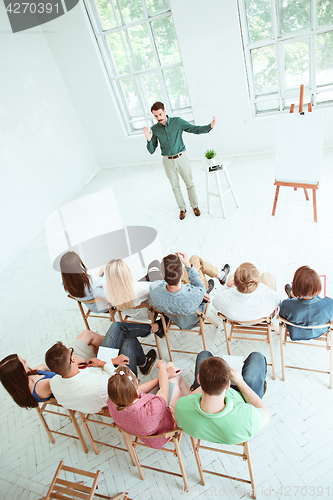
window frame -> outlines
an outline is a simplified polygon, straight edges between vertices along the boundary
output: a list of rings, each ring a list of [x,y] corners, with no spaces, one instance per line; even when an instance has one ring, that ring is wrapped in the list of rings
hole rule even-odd
[[[278,0],[270,0],[271,6],[273,29],[273,38],[263,40],[256,42],[251,42],[248,29],[245,0],[237,0],[241,34],[247,78],[251,112],[252,117],[261,116],[265,116],[269,114],[275,114],[280,111],[286,111],[290,109],[290,105],[286,105],[286,100],[293,98],[296,105],[299,100],[299,87],[294,89],[285,89],[285,80],[284,73],[285,69],[283,49],[284,45],[288,43],[294,43],[306,40],[309,42],[309,85],[304,87],[304,96],[310,96],[310,101],[313,106],[322,107],[329,107],[333,106],[333,101],[318,102],[317,97],[318,95],[328,91],[333,91],[333,82],[329,84],[318,85],[316,81],[317,66],[316,45],[317,36],[323,34],[333,31],[333,24],[317,27],[317,23],[316,0],[310,0],[310,28],[296,33],[291,33],[279,35],[280,30],[279,25],[280,21]],[[277,70],[277,92],[266,93],[259,95],[256,94],[254,77],[251,54],[251,50],[274,44]],[[258,110],[257,105],[263,104],[276,98],[278,105],[277,109],[269,110]]]
[[[177,67],[182,67],[184,72],[180,49],[180,61],[176,63],[162,65],[159,60],[158,50],[153,35],[151,23],[165,18],[169,18],[173,19],[171,8],[165,12],[150,16],[146,4],[145,0],[141,0],[141,2],[144,14],[144,18],[129,23],[125,23],[118,0],[114,0],[117,4],[123,25],[108,29],[103,30],[102,21],[97,7],[94,0],[84,0],[84,2],[103,61],[126,131],[129,136],[137,135],[142,133],[142,129],[134,129],[134,123],[144,121],[147,127],[153,126],[153,118],[150,111],[151,105],[146,98],[141,79],[141,76],[153,73],[157,75],[161,90],[165,107],[170,110],[169,114],[179,113],[183,116],[189,115],[189,121],[193,120],[193,112],[190,100],[190,105],[182,108],[172,109],[171,103],[162,72],[165,70]],[[131,45],[127,31],[129,29],[143,24],[147,27],[149,36],[156,64],[154,68],[142,70],[138,70],[132,67],[132,60],[135,61],[133,50],[130,58],[127,49],[131,50]],[[110,52],[107,45],[106,35],[114,33],[119,33],[124,47],[130,72],[119,76],[114,66]],[[131,117],[127,105],[125,97],[121,88],[120,81],[126,78],[132,78],[143,113],[138,117]],[[117,14],[115,10],[113,2],[111,4],[117,24],[119,25]],[[122,41],[124,36],[127,40],[127,44]],[[177,44],[179,48],[178,38],[176,33]],[[185,80],[186,82],[186,76],[184,71]]]

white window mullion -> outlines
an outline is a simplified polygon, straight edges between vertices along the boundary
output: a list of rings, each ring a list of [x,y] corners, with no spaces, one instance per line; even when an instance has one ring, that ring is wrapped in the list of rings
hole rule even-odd
[[[148,25],[148,30],[152,45],[156,63],[156,67],[159,69],[158,74],[158,76],[161,88],[162,93],[164,97],[164,101],[165,107],[171,111],[171,104],[168,91],[167,90],[163,76],[156,45],[152,30],[151,23],[149,20]]]
[[[250,49],[250,44],[249,35],[247,27],[247,20],[245,2],[241,1],[238,1],[238,10],[241,27],[241,33],[243,48],[245,59],[245,71],[246,73],[250,99],[250,108],[252,116],[255,116],[256,113],[255,102],[256,95],[253,76],[252,63]]]

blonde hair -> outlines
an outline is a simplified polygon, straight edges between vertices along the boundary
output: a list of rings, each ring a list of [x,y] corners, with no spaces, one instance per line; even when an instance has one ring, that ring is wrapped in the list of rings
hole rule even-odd
[[[139,397],[137,392],[138,380],[132,371],[125,365],[122,365],[117,367],[113,374],[109,379],[108,384],[108,395],[111,402],[117,407],[117,411],[123,410],[129,406]]]
[[[105,269],[105,275],[106,281],[104,285],[104,289],[108,300],[112,305],[124,310],[133,308],[135,303],[134,283],[131,272],[126,262],[121,259],[112,259],[107,265]]]
[[[250,293],[254,292],[257,288],[260,282],[260,274],[258,269],[251,263],[245,262],[238,267],[235,272],[234,277],[234,282],[236,286],[238,291],[242,293]]]

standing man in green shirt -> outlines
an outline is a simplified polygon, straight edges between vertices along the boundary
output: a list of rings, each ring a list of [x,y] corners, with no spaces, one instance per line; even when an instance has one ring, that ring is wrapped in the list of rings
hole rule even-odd
[[[186,205],[180,189],[178,173],[181,176],[186,185],[191,206],[196,216],[200,216],[200,211],[198,207],[198,201],[193,181],[191,168],[189,159],[185,153],[185,147],[182,136],[183,131],[196,134],[202,134],[210,132],[216,123],[215,116],[209,125],[203,126],[197,126],[193,125],[179,117],[168,117],[163,102],[155,102],[150,109],[158,123],[154,125],[150,131],[146,127],[142,128],[147,139],[147,149],[152,154],[154,153],[159,141],[163,159],[163,163],[166,174],[170,182],[178,205],[180,210],[180,220],[184,219],[186,215]]]

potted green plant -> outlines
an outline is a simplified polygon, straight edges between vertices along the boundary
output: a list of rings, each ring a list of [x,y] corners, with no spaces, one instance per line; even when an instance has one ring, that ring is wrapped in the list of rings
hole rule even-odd
[[[205,152],[205,156],[209,165],[215,165],[216,163],[216,158],[215,160],[216,152],[214,149],[209,149]]]

